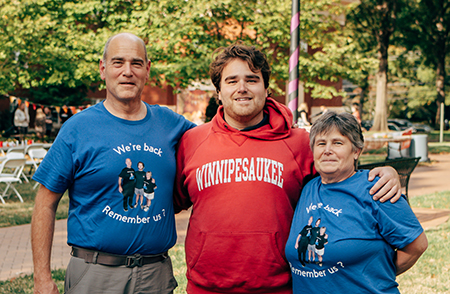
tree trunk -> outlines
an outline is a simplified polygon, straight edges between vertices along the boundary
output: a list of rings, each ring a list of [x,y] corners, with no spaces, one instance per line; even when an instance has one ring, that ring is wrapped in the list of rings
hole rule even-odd
[[[377,81],[376,98],[376,102],[374,122],[372,129],[375,131],[388,131],[387,123],[388,111],[387,107],[388,103],[387,87],[388,59],[388,50],[391,34],[394,32],[395,25],[397,1],[381,0],[376,7],[380,16],[380,27],[375,32],[378,45],[378,50],[379,68],[376,77]]]
[[[359,107],[360,115],[362,120],[363,120],[364,110],[364,104],[368,101],[368,97],[367,96],[369,92],[369,80],[368,75],[366,75],[363,80],[360,84],[361,91],[359,99],[360,100]]]
[[[376,131],[387,131],[387,103],[388,99],[387,92],[387,82],[388,60],[388,54],[387,50],[389,43],[389,37],[385,38],[380,38],[379,45],[378,54],[380,63],[379,64],[379,69],[376,75],[376,79],[377,83],[376,88],[376,102],[374,122],[373,126],[371,130]]]
[[[436,83],[437,95],[436,100],[437,110],[435,120],[435,124],[436,126],[440,126],[441,104],[442,103],[446,104],[445,103],[445,87],[444,83],[445,77],[445,54],[444,57],[439,58],[437,62],[436,79]]]

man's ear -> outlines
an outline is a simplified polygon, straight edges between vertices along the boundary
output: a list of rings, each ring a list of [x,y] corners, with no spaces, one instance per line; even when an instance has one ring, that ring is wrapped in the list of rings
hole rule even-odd
[[[221,93],[220,90],[216,90],[218,95],[218,100],[221,101],[222,101]]]
[[[354,157],[355,161],[356,159],[357,161],[360,156],[362,152],[362,149],[357,149],[355,153]]]
[[[147,81],[149,78],[150,71],[151,65],[151,60],[148,60],[146,67],[147,71]]]
[[[99,69],[102,81],[103,80],[105,80],[105,65],[102,58],[99,62]]]

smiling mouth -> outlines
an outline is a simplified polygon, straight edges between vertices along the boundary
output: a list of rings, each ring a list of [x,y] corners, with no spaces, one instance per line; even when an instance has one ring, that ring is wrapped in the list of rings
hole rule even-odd
[[[236,98],[233,100],[238,101],[249,101],[253,99],[249,97],[243,97],[241,98]]]

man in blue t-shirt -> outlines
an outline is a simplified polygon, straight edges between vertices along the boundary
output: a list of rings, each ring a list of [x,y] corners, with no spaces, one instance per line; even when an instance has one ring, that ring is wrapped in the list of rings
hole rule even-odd
[[[62,195],[68,189],[70,201],[70,208],[67,222],[68,245],[72,246],[72,256],[66,272],[65,293],[172,293],[177,284],[173,275],[171,262],[167,252],[176,242],[176,232],[172,196],[175,177],[175,148],[183,133],[195,125],[167,108],[156,105],[149,105],[141,100],[142,91],[148,79],[151,63],[147,56],[145,43],[134,34],[122,33],[110,38],[106,43],[103,56],[99,64],[100,74],[106,85],[106,100],[73,116],[65,122],[53,144],[33,178],[41,184],[36,199],[32,222],[32,244],[34,268],[34,293],[60,293],[51,277],[50,262],[56,210]],[[151,169],[158,182],[158,197],[147,211],[140,209],[132,209],[136,172],[131,166],[131,162],[139,162]]]

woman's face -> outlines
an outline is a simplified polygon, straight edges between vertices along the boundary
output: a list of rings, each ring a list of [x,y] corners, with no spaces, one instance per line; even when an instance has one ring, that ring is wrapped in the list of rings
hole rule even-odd
[[[321,175],[323,183],[333,183],[342,181],[353,175],[354,171],[354,163],[358,158],[361,150],[353,150],[353,147],[348,137],[344,136],[335,128],[333,128],[325,134],[324,133],[316,135],[313,150],[314,161],[315,167],[319,174]]]

